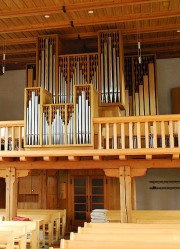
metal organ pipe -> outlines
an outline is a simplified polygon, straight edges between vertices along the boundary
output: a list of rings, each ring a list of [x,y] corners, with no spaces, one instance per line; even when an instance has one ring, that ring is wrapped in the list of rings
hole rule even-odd
[[[84,91],[82,91],[80,95],[78,97],[76,107],[76,143],[79,144],[89,144],[91,141],[91,117],[90,112],[91,114],[91,108],[89,104],[89,100],[86,97],[86,92]]]
[[[36,145],[40,144],[40,108],[38,92],[36,96],[36,91],[32,91],[30,95],[29,94],[29,99],[28,104],[26,110],[26,144],[29,145]]]
[[[120,63],[119,56],[117,56],[117,53],[116,48],[113,41],[114,37],[108,36],[104,42],[103,45],[103,51],[100,56],[101,70],[101,102],[106,103],[120,102],[121,101],[120,96],[120,71],[119,73],[120,67],[119,68]]]

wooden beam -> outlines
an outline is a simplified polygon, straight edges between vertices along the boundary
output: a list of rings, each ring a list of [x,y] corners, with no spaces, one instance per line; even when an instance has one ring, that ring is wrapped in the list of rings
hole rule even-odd
[[[26,169],[41,169],[39,170],[46,169],[111,169],[109,168],[115,169],[119,169],[120,166],[122,166],[126,165],[132,168],[139,168],[137,169],[146,168],[180,168],[180,159],[176,160],[169,159],[165,158],[167,159],[154,159],[150,160],[142,159],[130,159],[126,161],[114,160],[101,160],[103,161],[86,160],[78,161],[78,165],[72,161],[64,160],[60,161],[56,161],[52,163],[51,161],[40,161],[42,160],[31,162],[26,161],[22,162],[18,161],[8,162],[0,162],[0,170],[3,170],[7,168]]]
[[[86,10],[93,9],[93,10],[98,9],[124,6],[131,5],[143,4],[157,2],[163,2],[163,0],[120,0],[122,1],[116,0],[104,0],[102,5],[102,1],[94,1],[74,3],[69,4],[67,3],[60,5],[48,6],[44,6],[33,8],[26,8],[6,10],[1,10],[0,17],[0,19],[20,17],[41,15],[58,13],[63,13],[63,5],[66,12],[70,12]]]
[[[131,167],[130,175],[133,179],[133,177],[138,177],[146,175],[147,169],[148,168],[140,169],[132,169]],[[119,169],[104,169],[105,175],[108,177],[115,177],[115,178],[119,177]]]
[[[101,156],[93,156],[93,160],[98,160],[99,161],[103,160],[103,157]]]
[[[108,24],[131,22],[143,21],[148,20],[161,19],[169,17],[177,17],[179,14],[179,10],[172,10],[167,11],[159,11],[148,13],[149,14],[143,12],[139,14],[122,14],[120,19],[119,15],[115,16],[109,16],[108,19]],[[1,34],[5,33],[28,32],[28,31],[56,29],[70,28],[71,26],[70,21],[63,21],[59,22],[47,22],[35,24],[27,25],[9,26],[5,28],[0,28],[0,32]],[[98,25],[107,24],[107,17],[98,17],[92,16],[94,17],[88,18],[74,19],[73,22],[74,27],[78,27],[92,25]],[[179,25],[177,24],[173,24],[175,25],[164,25],[165,31],[169,30],[168,26],[169,27],[173,27],[172,26],[177,30]],[[149,30],[149,27],[145,28],[140,28],[138,32],[142,33],[142,30]],[[137,32],[137,26],[136,28],[131,30],[130,32],[138,33]],[[126,34],[128,34],[128,30],[125,28],[124,30]],[[157,25],[153,28],[158,27],[159,27],[159,25]]]
[[[68,160],[71,161],[79,161],[80,159],[80,157],[78,156],[68,156]]]
[[[57,161],[57,157],[53,157],[45,156],[43,157],[43,161],[52,161],[50,162],[54,161],[52,162]]]
[[[35,160],[35,158],[33,157],[20,157],[20,161],[27,161],[31,162]]]

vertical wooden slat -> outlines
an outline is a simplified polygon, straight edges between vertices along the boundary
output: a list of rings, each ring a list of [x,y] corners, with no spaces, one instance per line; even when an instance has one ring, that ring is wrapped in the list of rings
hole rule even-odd
[[[139,114],[139,94],[137,91],[135,94],[135,115],[138,116],[139,116],[140,112]]]
[[[2,139],[2,134],[1,136],[2,128],[0,126],[0,150],[1,152]]]
[[[8,127],[6,127],[5,130],[5,151],[9,150],[8,149]]]
[[[123,123],[121,123],[121,139],[122,149],[125,149],[125,124]]]
[[[129,124],[129,148],[133,148],[133,125],[131,121]]]
[[[101,125],[99,122],[98,127],[98,149],[101,149],[102,147],[102,134],[101,129]]]
[[[178,147],[180,147],[180,121],[178,121],[177,124],[178,128],[177,126],[178,138]]]
[[[156,148],[157,148],[157,123],[155,122],[153,122],[153,147]]]
[[[117,149],[117,123],[114,123],[113,126],[113,146],[114,144],[113,148],[116,149]]]
[[[137,122],[137,144],[138,148],[141,148],[141,131],[140,122]]]
[[[145,111],[145,115],[149,115],[150,111],[149,113],[149,92],[148,87],[149,89],[148,84],[148,77],[146,74],[144,77],[143,75],[144,89],[144,103]]]
[[[140,109],[139,107],[140,111],[140,116],[144,116],[144,100],[143,89],[143,85],[139,85],[139,101]]]
[[[107,123],[106,126],[106,149],[109,149],[109,123]]]
[[[165,148],[166,147],[165,142],[165,125],[164,121],[161,121],[161,138],[162,144],[162,148]]]
[[[149,127],[148,122],[145,122],[145,148],[149,148]]]
[[[12,151],[14,151],[15,147],[15,127],[10,128],[12,129]]]
[[[173,148],[174,146],[174,140],[173,127],[173,121],[169,121],[169,133],[170,147]]]
[[[149,63],[148,67],[149,71],[149,86],[150,102],[150,114],[152,115],[156,115],[156,102],[155,97],[156,99],[155,94],[155,80],[154,69],[154,65],[153,63]]]
[[[129,116],[130,114],[129,101],[129,91],[127,88],[125,91],[125,106],[126,116]]]
[[[21,150],[22,148],[22,129],[21,125],[18,129],[18,133],[19,145],[18,150]],[[25,140],[25,137],[24,138]]]

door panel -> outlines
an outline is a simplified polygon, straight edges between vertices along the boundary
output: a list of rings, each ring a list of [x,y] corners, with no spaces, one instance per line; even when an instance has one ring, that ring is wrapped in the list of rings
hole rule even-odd
[[[83,176],[76,176],[78,177],[74,177],[72,181],[73,195],[72,199],[73,203],[72,202],[73,210],[73,225],[78,226],[82,224],[87,218],[87,193],[88,189],[87,182],[87,178]]]
[[[105,191],[105,177],[103,176],[72,176],[71,181],[72,182],[71,187],[72,199],[71,197],[72,203],[72,225],[73,227],[78,226],[82,226],[85,221],[90,221],[90,214],[93,209],[103,209],[105,206],[105,197],[104,199]]]

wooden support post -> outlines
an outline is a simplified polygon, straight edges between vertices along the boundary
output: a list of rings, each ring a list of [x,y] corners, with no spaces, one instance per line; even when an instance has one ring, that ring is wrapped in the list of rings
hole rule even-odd
[[[17,191],[18,179],[16,177],[15,173],[16,173],[14,168],[9,168],[11,169],[7,169],[8,177],[6,177],[6,220],[12,220],[13,217],[17,215]]]
[[[131,212],[132,208],[131,197],[131,180],[130,171],[130,167],[126,166],[122,166],[124,167],[120,167],[119,171],[120,189],[120,201],[121,219],[121,223],[126,223],[131,222]]]
[[[0,170],[0,177],[1,177],[5,178],[6,184],[6,214],[5,216],[6,220],[12,220],[13,217],[17,215],[17,208],[18,184],[18,177],[28,176],[29,170],[17,170],[14,168],[8,168],[4,170]]]

